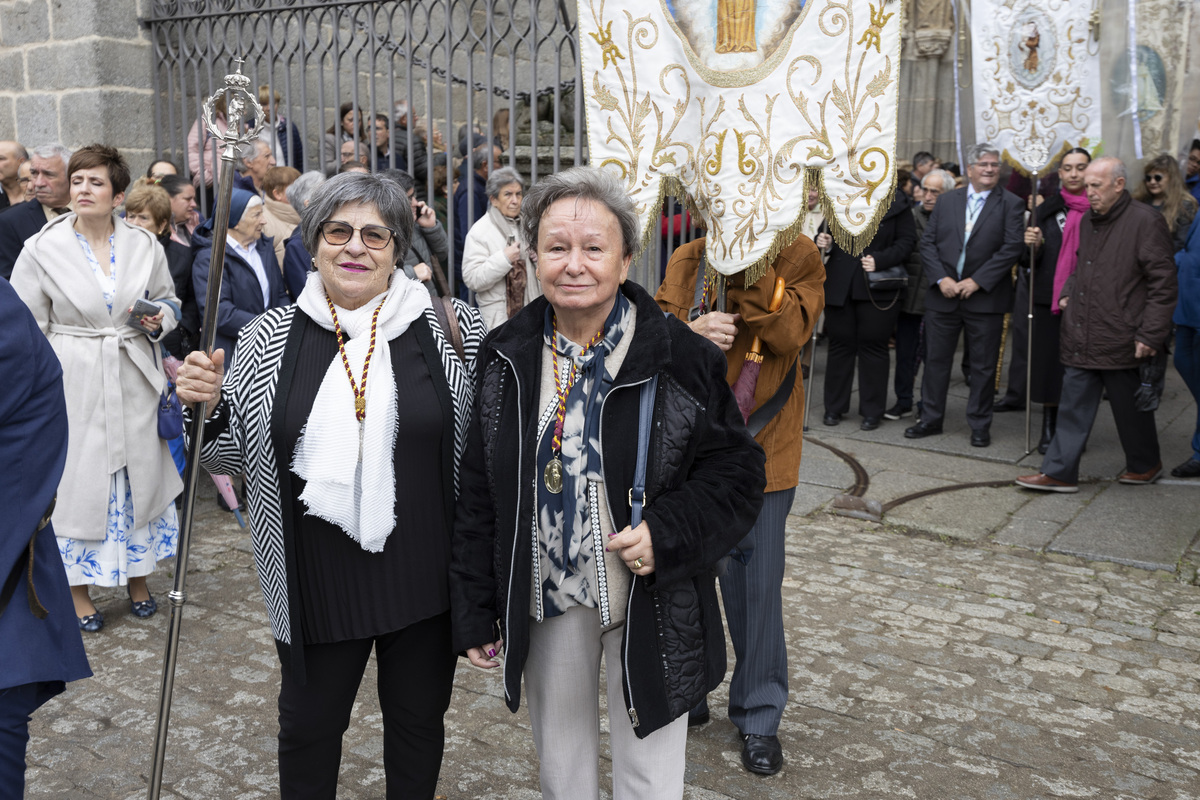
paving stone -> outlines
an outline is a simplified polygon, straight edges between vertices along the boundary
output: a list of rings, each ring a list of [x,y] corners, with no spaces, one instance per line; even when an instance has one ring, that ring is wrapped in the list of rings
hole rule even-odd
[[[1186,611],[1200,608],[1200,589],[1117,566],[1108,574],[1080,562],[1057,564],[976,547],[909,537],[866,523],[819,513],[789,520],[784,601],[792,698],[779,730],[788,759],[781,775],[765,780],[741,770],[737,732],[727,720],[728,682],[711,695],[712,723],[689,731],[685,798],[692,800],[913,797],[1032,800],[1045,797],[1148,798],[1194,797],[1200,768],[1200,655]],[[229,528],[226,515],[213,509],[202,516],[192,577],[169,745],[166,795],[182,800],[276,797],[275,761],[277,661],[242,532]],[[73,684],[34,716],[28,798],[144,798],[156,697],[144,687],[157,685],[167,615],[144,621],[131,619],[120,590],[96,590],[97,603],[110,616],[106,630],[86,641],[96,677]],[[446,722],[447,745],[438,794],[457,800],[473,797],[529,800],[538,797],[537,763],[526,713],[508,713],[498,675],[460,665]],[[358,800],[383,794],[379,713],[373,664],[367,671],[344,746],[340,798]],[[1090,601],[1108,611],[1171,620],[1172,631],[1127,624],[1083,610]],[[155,574],[150,586],[160,597],[169,583],[166,574]],[[610,768],[605,734],[601,774]],[[602,778],[601,797],[611,796],[611,780]]]
[[[1131,565],[1149,569],[1174,570],[1179,557],[1197,535],[1200,516],[1200,492],[1181,492],[1173,487],[1156,485],[1131,487],[1117,485],[1101,493],[1053,540],[1048,549],[1056,552]],[[1130,525],[1130,506],[1136,502],[1136,525]],[[1137,491],[1137,495],[1131,498],[1129,490]],[[1154,536],[1146,536],[1145,531],[1154,531]]]

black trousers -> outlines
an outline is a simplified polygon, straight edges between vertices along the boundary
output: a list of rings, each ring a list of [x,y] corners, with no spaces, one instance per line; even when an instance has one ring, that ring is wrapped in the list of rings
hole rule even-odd
[[[882,310],[869,301],[849,301],[841,307],[825,307],[825,332],[828,339],[828,355],[824,387],[825,413],[845,414],[849,409],[856,360],[858,365],[859,413],[864,417],[882,417],[886,407],[890,359],[888,343],[900,312],[900,303],[894,303],[888,310]]]
[[[448,612],[389,634],[368,639],[305,646],[306,684],[294,681],[288,661],[282,658],[282,680],[279,698],[279,754],[281,800],[333,800],[336,796],[343,735],[350,723],[351,712],[369,656],[374,648],[378,666],[378,691],[384,730],[383,755],[387,800],[433,800],[443,755],[444,737],[444,715],[450,700],[456,656],[451,649],[450,616]]]
[[[915,379],[920,362],[924,359],[924,345],[922,329],[923,316],[901,312],[897,320],[895,331],[895,352],[896,362],[893,386],[897,402],[902,408],[912,409]]]
[[[1103,391],[1107,392],[1118,434],[1126,459],[1126,470],[1136,473],[1146,473],[1161,462],[1154,412],[1137,411],[1134,398],[1141,382],[1139,369],[1095,370],[1065,367],[1056,431],[1042,464],[1041,471],[1054,479],[1077,484],[1081,456],[1094,422]]]
[[[922,422],[932,425],[942,425],[954,355],[960,331],[965,332],[965,343],[970,365],[970,392],[967,407],[967,419],[972,431],[986,431],[991,425],[995,375],[1003,324],[1003,314],[974,312],[961,309],[949,312],[927,309],[925,315],[926,360],[922,383]]]

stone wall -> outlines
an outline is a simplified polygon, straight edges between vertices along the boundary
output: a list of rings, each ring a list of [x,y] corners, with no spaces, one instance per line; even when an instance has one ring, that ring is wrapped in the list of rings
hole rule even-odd
[[[15,139],[30,147],[58,141],[72,148],[99,141],[120,147],[135,172],[143,171],[153,157],[154,141],[150,45],[137,19],[151,0],[0,0],[0,139]]]

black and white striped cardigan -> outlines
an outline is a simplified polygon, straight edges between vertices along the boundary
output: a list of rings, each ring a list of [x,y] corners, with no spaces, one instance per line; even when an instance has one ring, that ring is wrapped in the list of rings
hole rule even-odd
[[[238,474],[244,472],[255,563],[274,638],[288,646],[301,640],[298,621],[290,616],[289,588],[295,589],[295,575],[288,573],[287,564],[293,563],[290,537],[285,535],[285,521],[291,517],[290,503],[285,503],[280,478],[288,478],[288,463],[279,463],[279,454],[288,452],[282,438],[283,413],[275,414],[278,386],[290,386],[304,324],[294,324],[304,316],[295,305],[269,310],[246,325],[239,334],[236,356],[223,384],[221,400],[207,424],[199,460],[213,474]],[[448,498],[449,520],[453,521],[453,505],[457,500],[459,470],[475,388],[475,358],[487,330],[477,310],[456,299],[453,304],[463,340],[465,363],[460,361],[441,329],[432,307],[425,309],[424,318],[438,351],[451,397],[454,420],[453,465],[454,498]],[[425,349],[429,338],[418,330]],[[293,653],[294,665],[300,654]]]

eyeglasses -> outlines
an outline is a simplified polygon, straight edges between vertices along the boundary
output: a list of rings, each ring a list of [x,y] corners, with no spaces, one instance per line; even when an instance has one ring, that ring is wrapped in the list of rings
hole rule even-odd
[[[386,227],[377,225],[367,225],[360,228],[356,228],[344,222],[334,221],[325,221],[320,227],[322,237],[329,245],[338,246],[348,244],[356,230],[360,233],[360,238],[364,246],[373,250],[381,250],[386,248],[392,241],[395,235],[394,231]]]
[[[1144,181],[1147,183],[1159,183],[1165,181],[1165,175],[1157,173],[1153,174],[1146,174],[1144,177]]]

